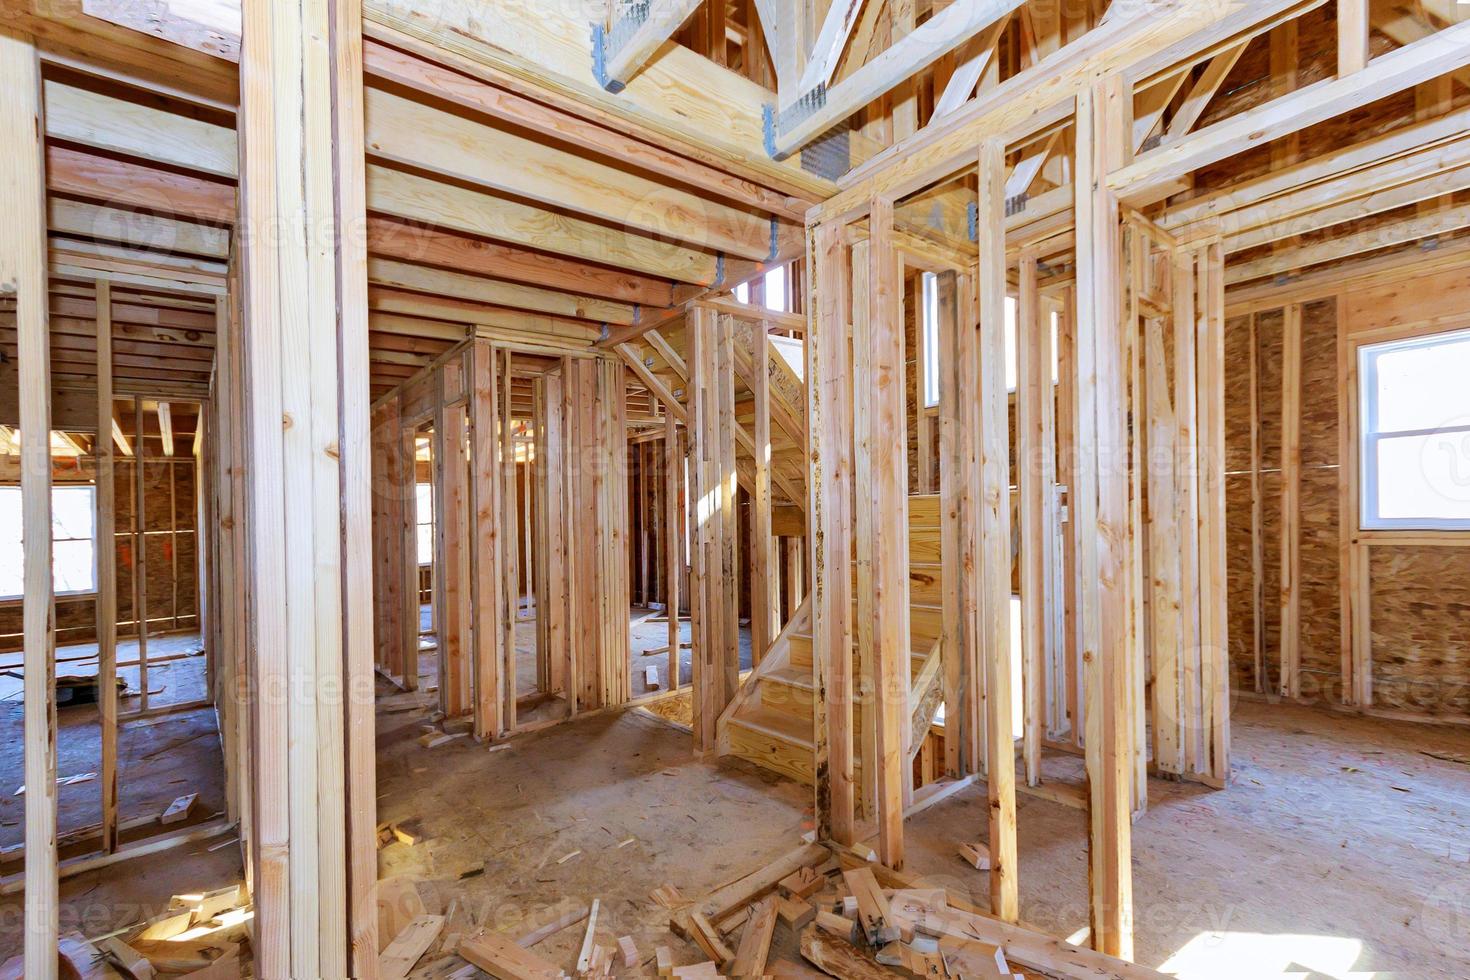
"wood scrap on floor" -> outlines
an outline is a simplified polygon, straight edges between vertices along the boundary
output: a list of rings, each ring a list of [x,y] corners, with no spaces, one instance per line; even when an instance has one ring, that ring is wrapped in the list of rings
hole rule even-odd
[[[159,823],[166,825],[186,821],[198,797],[198,793],[191,793],[177,798],[160,814]]]
[[[962,843],[958,849],[959,856],[977,870],[989,870],[991,866],[989,850],[985,843]]]
[[[425,954],[443,929],[446,920],[446,916],[425,914],[417,917],[400,932],[379,955],[378,970],[380,980],[403,980],[421,957]]]
[[[549,961],[523,948],[510,938],[491,932],[482,932],[461,942],[458,955],[475,967],[501,980],[569,980],[569,975]]]

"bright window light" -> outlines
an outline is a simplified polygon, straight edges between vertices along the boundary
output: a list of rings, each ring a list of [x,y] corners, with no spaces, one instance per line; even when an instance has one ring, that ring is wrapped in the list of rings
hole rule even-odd
[[[1006,380],[1007,390],[1014,393],[1017,389],[1018,377],[1018,299],[1008,296],[1005,299],[1005,336]]]
[[[933,273],[927,272],[922,275],[922,287],[921,306],[923,319],[924,343],[923,386],[925,407],[936,407],[940,401],[939,360],[939,350],[940,346],[937,283],[939,278]]]
[[[95,489],[92,485],[54,486],[52,492],[52,514],[53,590],[58,595],[90,593],[95,590]],[[11,599],[22,597],[24,589],[24,569],[22,531],[23,524],[21,488],[17,486],[0,486],[0,598]]]
[[[764,304],[766,309],[777,312],[789,312],[789,305],[787,291],[787,266],[778,266],[767,271],[763,278]],[[742,304],[750,304],[750,283],[742,282],[732,289],[732,296]]]
[[[1362,526],[1367,529],[1444,530],[1470,530],[1470,392],[1464,381],[1470,374],[1470,330],[1453,333],[1361,347],[1359,351],[1361,421]]]
[[[433,560],[433,525],[434,521],[432,485],[428,483],[416,483],[415,513],[417,544],[417,560],[420,565],[430,565]]]

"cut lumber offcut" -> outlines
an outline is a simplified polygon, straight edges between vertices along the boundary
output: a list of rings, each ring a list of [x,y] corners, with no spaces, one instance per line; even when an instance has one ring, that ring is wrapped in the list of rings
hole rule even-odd
[[[900,939],[900,929],[893,923],[888,901],[871,870],[865,867],[843,872],[843,877],[857,902],[858,922],[870,946],[879,947]]]
[[[423,733],[418,740],[421,746],[432,748],[466,736],[468,732],[459,732],[451,733],[439,731]]]
[[[655,952],[655,963],[657,975],[661,977],[670,977],[673,972],[672,953],[668,946],[657,946]]]
[[[800,952],[803,957],[822,971],[845,980],[870,980],[896,976],[892,970],[878,964],[850,942],[816,926],[809,926],[802,932],[800,940]]]
[[[600,909],[600,899],[593,899],[588,915],[587,924],[579,954],[576,967],[579,972],[585,972],[590,968],[594,945],[598,914]]]
[[[186,974],[205,969],[218,960],[237,958],[239,947],[237,943],[212,937],[196,940],[133,940],[130,944],[137,952],[147,958],[159,974]]]
[[[815,918],[816,910],[810,902],[783,898],[779,901],[778,914],[783,924],[789,928],[794,936]]]
[[[777,887],[780,881],[801,868],[820,865],[830,858],[830,850],[819,844],[804,844],[760,869],[706,894],[694,903],[694,908],[712,922],[719,922],[736,910],[743,908]],[[687,936],[687,915],[677,912],[671,919],[671,927],[678,935]]]
[[[415,964],[440,934],[446,921],[446,916],[425,914],[416,918],[390,942],[387,948],[378,955],[378,973],[380,980],[402,980],[411,972]]]
[[[108,961],[124,973],[138,980],[152,980],[156,975],[155,969],[148,958],[118,937],[108,937],[97,941],[95,945]]]
[[[61,935],[58,941],[58,954],[62,976],[74,976],[84,980],[105,980],[116,975],[101,952],[90,942],[77,932],[69,932]]]
[[[135,938],[142,940],[156,941],[172,939],[188,930],[193,922],[193,911],[189,907],[164,913],[151,919],[146,926]]]
[[[985,844],[979,842],[962,844],[958,848],[958,855],[969,864],[978,870],[989,870],[991,866],[989,850]]]
[[[552,963],[522,947],[508,937],[493,932],[482,932],[461,942],[458,951],[462,959],[499,980],[568,980],[568,974]]]
[[[738,977],[758,977],[764,975],[777,916],[777,903],[781,900],[774,896],[769,896],[756,905],[744,928],[735,956],[732,968],[732,975]]]
[[[652,665],[647,665],[644,669],[645,688],[657,688],[661,686],[660,680],[657,667]]]
[[[412,847],[423,840],[425,836],[417,819],[391,823],[390,828],[394,836],[399,842]]]
[[[158,823],[166,825],[186,821],[198,797],[198,793],[191,793],[175,799],[161,814]]]
[[[678,980],[717,980],[721,976],[715,964],[707,961],[703,963],[674,967],[669,975]]]
[[[525,948],[530,948],[552,935],[581,921],[589,915],[591,909],[587,906],[583,906],[565,914],[526,933],[516,940],[517,944]]]
[[[815,868],[805,867],[781,880],[779,887],[787,897],[797,899],[805,899],[822,888],[826,880]]]
[[[950,935],[946,935],[939,938],[939,948],[946,970],[951,974],[986,979],[1010,977],[1011,971],[1003,950],[994,944]]]
[[[698,911],[693,911],[689,918],[689,931],[691,940],[708,956],[722,968],[731,962],[734,956],[730,949],[725,945],[719,932],[705,915]]]
[[[630,969],[636,967],[640,961],[637,947],[631,936],[623,936],[618,939],[618,947],[622,960],[622,966]]]
[[[680,892],[677,887],[672,884],[665,883],[652,890],[650,894],[650,898],[665,909],[672,910],[680,909],[690,904],[690,900],[686,899]]]
[[[814,922],[815,927],[836,936],[841,937],[850,942],[855,942],[860,933],[857,923],[853,920],[842,915],[824,909],[816,911]]]

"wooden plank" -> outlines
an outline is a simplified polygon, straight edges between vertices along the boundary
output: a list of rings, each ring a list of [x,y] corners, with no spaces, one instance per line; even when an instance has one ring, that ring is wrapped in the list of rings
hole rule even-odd
[[[750,548],[751,639],[754,666],[758,666],[779,631],[779,587],[772,532],[772,456],[769,334],[762,326],[752,330],[751,377],[755,412],[754,433],[754,484],[750,500]]]
[[[0,30],[0,87],[7,95],[0,103],[0,187],[5,188],[10,215],[0,226],[0,290],[15,295],[19,351],[19,414],[22,458],[30,462],[21,469],[23,547],[24,722],[25,821],[25,911],[24,976],[47,980],[58,975],[59,891],[57,872],[55,637],[51,549],[50,366],[45,245],[46,239],[45,170],[41,136],[45,131],[39,62],[31,37]]]
[[[1021,0],[961,0],[933,16],[923,27],[900,39],[830,89],[820,88],[814,111],[799,111],[793,116],[791,104],[784,106],[777,120],[775,141],[776,157],[780,159],[795,153],[809,141],[894,89],[1021,5]],[[806,90],[795,93],[800,100],[811,98]]]
[[[1038,786],[1047,690],[1046,668],[1051,659],[1052,637],[1047,618],[1056,598],[1053,593],[1055,575],[1052,539],[1056,526],[1056,500],[1054,394],[1052,378],[1052,327],[1044,318],[1037,283],[1037,254],[1023,249],[1019,266],[1018,319],[1018,383],[1017,418],[1021,535],[1021,629],[1024,699],[1024,751],[1026,782]]]
[[[371,642],[367,507],[370,473],[368,449],[366,255],[360,239],[342,229],[364,221],[360,95],[360,32],[355,4],[245,1],[242,10],[245,33],[261,42],[244,46],[241,63],[240,162],[245,217],[255,226],[298,230],[251,241],[244,254],[249,329],[245,330],[250,427],[253,626],[261,652],[253,661],[258,688],[355,691],[346,698],[268,699],[256,706],[253,750],[258,810],[251,841],[257,900],[257,971],[285,975],[376,975],[376,923],[367,897],[375,881],[371,697]]]
[[[808,307],[813,317],[812,333],[805,346],[810,439],[808,452],[809,592],[812,598],[813,644],[815,808],[818,838],[852,844],[855,840],[851,714],[852,696],[852,586],[849,568],[852,535],[850,422],[851,416],[850,360],[848,336],[847,254],[841,240],[841,228],[823,224],[810,230]]]
[[[498,594],[503,578],[500,567],[499,474],[496,449],[498,426],[498,378],[493,347],[488,341],[478,340],[471,343],[472,373],[472,513],[474,621],[474,736],[481,740],[497,737],[503,729],[500,709],[503,699],[501,665],[504,658],[504,634],[501,623],[502,605]]]
[[[112,311],[111,284],[100,280],[96,286],[97,429],[99,436],[94,450],[97,457],[96,496],[97,588],[98,686],[101,759],[102,848],[107,854],[116,851],[118,842],[117,719],[118,702],[116,683],[116,572],[114,442],[109,436],[114,424],[112,370]]]
[[[756,977],[765,975],[768,955],[777,917],[778,901],[775,896],[768,896],[756,905],[742,932],[731,970],[732,976],[747,977]]]
[[[639,23],[619,24],[619,5],[609,6],[615,20],[605,28],[607,33],[601,38],[603,71],[599,83],[610,92],[621,92],[628,82],[652,57],[659,47],[671,38],[699,5],[699,0],[654,0],[643,7],[643,20]],[[632,21],[625,10],[622,17]]]
[[[1126,94],[1120,78],[1101,81],[1079,95],[1077,109],[1077,187],[1078,447],[1094,447],[1080,453],[1072,518],[1078,530],[1078,563],[1081,580],[1080,622],[1085,670],[1086,761],[1089,787],[1089,878],[1091,933],[1094,950],[1131,958],[1131,720],[1127,718],[1129,661],[1127,540],[1128,504],[1127,472],[1121,461],[1127,459],[1127,407],[1123,373],[1123,334],[1117,285],[1120,277],[1119,204],[1108,188],[1108,175],[1125,156]]]
[[[1005,371],[1005,299],[1007,290],[1004,232],[1005,143],[1000,140],[986,140],[979,149],[978,249],[979,253],[980,481],[979,513],[981,565],[985,570],[981,593],[980,640],[985,675],[987,749],[991,866],[991,903],[997,915],[1009,922],[1019,917],[1016,847],[1015,776],[1012,722],[1012,670],[1010,650],[1010,574],[1011,560],[1008,398]]]
[[[446,922],[445,916],[424,914],[416,917],[400,932],[378,956],[378,977],[382,980],[403,980],[412,970],[414,965],[440,935]]]
[[[1217,785],[1225,785],[1231,773],[1228,656],[1228,629],[1225,474],[1225,263],[1222,246],[1209,243],[1202,252],[1201,312],[1198,335],[1200,503],[1200,581],[1211,585],[1201,596],[1200,648],[1202,652],[1201,684],[1207,711],[1210,774]]]
[[[853,496],[854,619],[853,630],[856,647],[856,689],[865,693],[854,707],[854,733],[859,734],[854,765],[863,776],[857,788],[859,813],[864,821],[876,817],[880,760],[878,711],[878,660],[875,604],[878,598],[873,583],[874,519],[877,512],[870,495]],[[851,247],[851,335],[853,392],[874,390],[871,281],[872,277],[871,241],[856,241]],[[851,405],[854,485],[871,488],[874,478],[873,462],[889,448],[875,431],[871,398],[854,397]]]
[[[1412,44],[1383,55],[1366,68],[1307,86],[1255,109],[1231,117],[1139,156],[1132,164],[1118,168],[1109,178],[1110,186],[1129,205],[1139,208],[1162,198],[1177,179],[1269,140],[1277,140],[1323,121],[1470,64],[1470,23],[1458,23]]]
[[[1298,697],[1300,690],[1300,580],[1301,511],[1302,327],[1302,307],[1298,304],[1290,304],[1284,310],[1281,427],[1281,529],[1279,606],[1280,612],[1280,693],[1286,697]]]
[[[880,858],[886,866],[901,870],[904,862],[903,819],[905,771],[908,761],[910,664],[908,467],[907,454],[892,449],[906,444],[906,371],[901,260],[892,242],[893,203],[875,198],[870,212],[868,258],[867,377],[856,379],[862,394],[852,396],[867,405],[866,417],[872,433],[862,446],[872,457],[867,462],[871,480],[866,497],[871,516],[873,687],[876,696],[874,757],[864,757],[864,767],[874,769]]]
[[[1337,41],[1338,63],[1337,72],[1339,77],[1347,76],[1364,69],[1370,60],[1369,36],[1369,0],[1337,0]]]
[[[665,415],[664,442],[664,516],[663,521],[665,568],[664,595],[667,621],[668,673],[667,690],[677,690],[681,682],[680,582],[682,575],[684,537],[681,530],[682,507],[679,492],[681,476],[685,460],[679,444],[679,429],[673,414]]]
[[[973,618],[967,612],[967,583],[975,578],[966,571],[978,567],[964,558],[973,554],[971,537],[966,530],[973,520],[974,464],[971,420],[973,400],[962,395],[975,376],[975,330],[964,328],[959,309],[961,290],[974,281],[949,272],[939,274],[936,284],[941,377],[939,384],[939,458],[941,509],[942,616],[943,620],[940,653],[943,660],[945,718],[954,720],[955,738],[946,738],[944,772],[949,778],[957,778],[963,767],[962,752],[966,740],[960,734],[967,730],[965,700],[971,663],[977,662]]]
[[[462,941],[457,950],[460,957],[489,975],[507,980],[562,980],[567,974],[549,961],[519,946],[514,940],[496,933],[483,932]]]

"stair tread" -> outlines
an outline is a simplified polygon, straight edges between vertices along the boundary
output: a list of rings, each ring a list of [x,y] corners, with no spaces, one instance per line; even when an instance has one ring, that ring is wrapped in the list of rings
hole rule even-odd
[[[758,731],[804,747],[812,747],[812,733],[811,721],[804,721],[789,714],[758,705],[742,708],[728,723]]]
[[[792,666],[787,666],[772,671],[761,678],[761,682],[772,681],[790,686],[811,690],[813,688],[813,684],[810,670]]]

